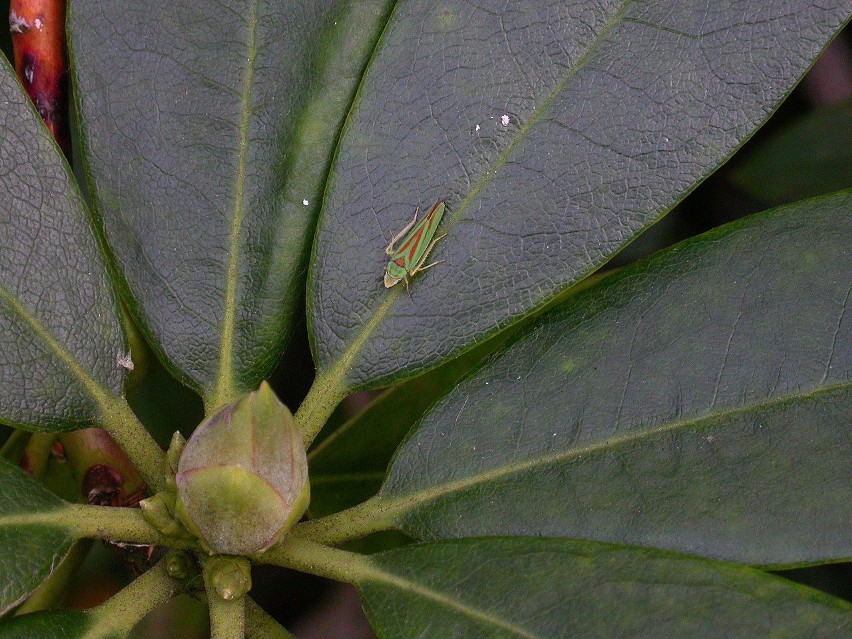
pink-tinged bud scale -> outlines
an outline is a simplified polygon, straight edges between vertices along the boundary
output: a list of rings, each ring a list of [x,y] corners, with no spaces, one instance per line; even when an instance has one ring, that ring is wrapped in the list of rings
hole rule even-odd
[[[186,527],[198,537],[211,553],[247,555],[267,550],[303,515],[309,502],[309,486],[305,449],[291,413],[277,398],[265,381],[258,390],[226,406],[203,422],[187,442],[181,454],[175,478],[178,492],[177,515]]]

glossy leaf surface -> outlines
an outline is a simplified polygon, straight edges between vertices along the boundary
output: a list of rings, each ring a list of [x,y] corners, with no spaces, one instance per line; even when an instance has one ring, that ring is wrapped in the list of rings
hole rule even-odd
[[[105,5],[97,0],[81,0],[70,4],[70,37],[86,153],[97,211],[141,324],[181,376],[202,390],[211,409],[233,399],[243,390],[254,389],[276,363],[299,307],[309,238],[336,135],[363,66],[381,26],[388,2],[233,0],[212,3],[204,0],[152,5],[123,0]]]
[[[522,317],[595,269],[674,205],[733,152],[773,110],[849,16],[845,4],[789,0],[769,6],[761,0],[743,0],[722,5],[698,0],[643,3],[596,0],[574,2],[527,0],[516,2],[399,2],[368,69],[340,145],[320,221],[308,291],[314,350],[323,382],[341,389],[380,386],[433,366]],[[387,234],[403,228],[416,206],[427,207],[438,198],[446,200],[447,210],[438,233],[448,232],[429,259],[444,262],[415,278],[409,298],[401,288],[387,292],[382,284]]]
[[[115,300],[82,199],[67,164],[27,98],[7,61],[0,55],[0,421],[30,429],[65,430],[90,425],[100,414],[94,395],[105,392],[120,394],[125,370],[116,361],[126,353]]]
[[[312,517],[322,516],[356,504],[374,495],[382,484],[391,458],[411,428],[438,399],[452,389],[478,359],[476,351],[389,390],[378,397],[360,413],[351,418],[311,450],[308,456],[311,482],[311,501],[309,512]]]
[[[611,277],[544,317],[538,327],[450,394],[425,419],[397,455],[378,500],[360,508],[361,524],[384,516],[415,537],[434,538],[500,534],[576,537],[664,548],[758,564],[780,564],[834,560],[852,556],[849,495],[852,473],[850,377],[852,370],[852,324],[850,320],[852,192],[756,215],[668,249]],[[345,515],[337,522],[347,528]]]
[[[45,489],[21,469],[4,460],[0,460],[0,615],[19,603],[34,590],[53,570],[68,551],[73,539],[69,531],[57,526],[52,526],[40,520],[40,515],[61,508],[64,502]]]
[[[380,488],[393,455],[411,429],[438,400],[456,386],[461,378],[468,374],[516,333],[517,326],[503,332],[469,352],[425,374],[406,381],[384,392],[359,413],[347,420],[310,450],[308,456],[311,481],[311,502],[308,512],[314,518],[332,513],[357,504],[374,495]]]
[[[384,392],[359,413],[342,423],[311,449],[308,454],[311,482],[311,502],[308,512],[312,518],[326,515],[355,505],[374,495],[380,488],[393,455],[411,429],[437,401],[455,387],[461,379],[480,366],[485,359],[499,349],[518,332],[535,320],[535,316],[531,316],[507,329],[468,352],[427,373],[406,381]],[[553,303],[560,303],[611,274],[601,273],[590,277],[561,295]]]
[[[630,637],[726,639],[791,638],[833,639],[849,635],[852,609],[847,603],[756,570],[650,550],[556,539],[484,538],[412,546],[371,557],[377,576],[359,583],[367,613],[380,639],[511,639]]]

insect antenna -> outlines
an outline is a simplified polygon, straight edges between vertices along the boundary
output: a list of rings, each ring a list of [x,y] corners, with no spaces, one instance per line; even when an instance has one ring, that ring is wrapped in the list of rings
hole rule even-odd
[[[374,215],[374,219],[377,225],[380,230],[381,235],[383,238],[387,236],[380,222],[377,214],[374,208],[373,207],[372,211]]]

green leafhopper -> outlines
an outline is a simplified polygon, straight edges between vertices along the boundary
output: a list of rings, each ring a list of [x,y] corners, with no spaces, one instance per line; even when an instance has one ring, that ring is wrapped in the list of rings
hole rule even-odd
[[[418,222],[419,207],[415,211],[414,219],[398,234],[392,238],[385,251],[391,258],[387,265],[384,277],[384,284],[388,289],[403,280],[407,288],[411,277],[441,262],[434,262],[427,265],[423,265],[437,242],[447,234],[434,237],[437,228],[445,211],[445,203],[441,200],[437,200],[432,206],[424,217]],[[402,238],[402,245],[398,248],[394,248],[394,244]]]

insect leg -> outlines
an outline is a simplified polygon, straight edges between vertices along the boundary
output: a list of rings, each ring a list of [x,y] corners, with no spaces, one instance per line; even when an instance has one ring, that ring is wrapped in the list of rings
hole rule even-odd
[[[421,272],[426,270],[434,266],[445,262],[445,260],[439,260],[424,266],[420,266],[412,272],[412,274]]]
[[[391,240],[387,247],[386,246],[385,253],[388,255],[393,255],[394,251],[394,244],[401,238],[406,235],[417,222],[417,218],[419,213],[419,205],[415,211],[413,220],[401,230],[398,234],[391,238]]]
[[[425,251],[418,262],[409,273],[411,275],[420,272],[445,261],[446,260],[440,260],[425,266],[422,266],[434,248],[437,242],[444,238],[448,234],[444,233],[436,238],[434,238]]]

